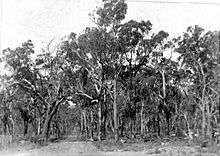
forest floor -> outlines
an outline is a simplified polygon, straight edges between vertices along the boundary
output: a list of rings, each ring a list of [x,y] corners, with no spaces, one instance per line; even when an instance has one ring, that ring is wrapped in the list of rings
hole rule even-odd
[[[117,144],[110,140],[106,141],[98,142],[99,141],[94,142],[88,141],[78,141],[73,137],[69,136],[68,138],[52,143],[42,146],[37,145],[33,143],[26,141],[21,141],[17,144],[12,146],[7,149],[0,151],[0,156],[81,156],[79,155],[86,156],[220,156],[220,146],[211,146],[203,148],[187,141],[180,140],[170,141],[162,140],[144,142],[136,141],[127,141],[123,143],[117,143]]]

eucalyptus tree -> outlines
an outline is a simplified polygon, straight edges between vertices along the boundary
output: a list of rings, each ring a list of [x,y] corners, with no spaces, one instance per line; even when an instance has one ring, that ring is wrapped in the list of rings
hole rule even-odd
[[[38,125],[38,130],[37,134],[47,139],[49,136],[50,126],[51,122],[59,107],[66,99],[68,95],[68,90],[64,90],[64,84],[65,72],[60,68],[63,63],[62,61],[62,57],[59,57],[57,53],[54,58],[48,50],[45,54],[39,55],[35,63],[32,59],[31,61],[31,56],[34,52],[32,43],[30,40],[24,43],[23,43],[21,47],[16,48],[15,50],[7,49],[3,51],[3,56],[2,60],[6,62],[6,66],[11,72],[10,81],[9,85],[17,89],[17,96],[20,96],[24,101],[16,104],[15,108],[19,110],[24,121],[24,134],[28,133],[27,132],[29,122],[33,122],[32,118],[33,119],[39,118]]]
[[[4,87],[6,90],[7,88],[12,91],[14,88],[16,92],[16,94],[22,90],[21,88],[18,90],[15,89],[17,88],[13,85],[26,81],[33,81],[32,77],[33,75],[31,71],[32,62],[30,56],[34,53],[33,46],[32,42],[29,39],[27,42],[23,43],[21,47],[17,47],[17,48],[13,50],[9,48],[4,50],[3,51],[3,55],[1,59],[1,60],[5,62],[5,66],[10,72],[10,76],[7,76],[7,81],[8,85]],[[28,124],[29,117],[25,118],[30,112],[28,109],[21,105],[22,106],[16,106],[14,107],[19,108],[19,112],[20,110],[21,114],[25,114],[23,112],[26,114],[23,119],[24,121],[24,134],[28,133],[27,132]],[[12,97],[11,100],[13,100]]]
[[[181,53],[180,59],[182,62],[182,66],[181,66],[183,70],[189,70],[188,78],[186,83],[190,86],[187,87],[188,91],[188,94],[191,94],[192,100],[195,104],[201,114],[201,124],[199,124],[197,128],[201,128],[201,134],[204,139],[207,135],[210,139],[211,135],[211,123],[216,115],[217,109],[217,104],[216,97],[219,97],[219,93],[217,91],[215,86],[218,86],[218,82],[215,76],[217,71],[218,63],[218,58],[215,51],[218,51],[218,46],[216,38],[216,33],[212,32],[204,32],[204,29],[198,26],[193,27],[189,27],[186,33],[184,33],[182,37],[179,38],[177,52]]]
[[[114,125],[115,139],[118,140],[117,115],[117,108],[116,101],[117,96],[116,85],[112,83],[114,87],[114,97],[108,88],[107,83],[112,79],[114,75],[110,72],[118,70],[116,68],[120,58],[119,47],[115,39],[115,27],[123,20],[126,13],[127,6],[123,0],[103,0],[103,7],[98,8],[96,11],[96,15],[92,15],[95,23],[97,24],[97,28],[86,28],[85,32],[77,38],[75,36],[67,42],[68,61],[79,69],[75,70],[83,69],[85,79],[92,81],[90,91],[85,83],[78,81],[77,90],[76,94],[83,96],[91,101],[97,101],[98,107],[98,116],[99,120],[98,129],[98,139],[101,139],[102,119],[104,116],[104,122],[106,117],[102,110],[104,107],[107,93],[108,95],[115,98],[111,99],[115,102],[113,103],[114,113]],[[95,94],[92,95],[91,90],[95,90]]]

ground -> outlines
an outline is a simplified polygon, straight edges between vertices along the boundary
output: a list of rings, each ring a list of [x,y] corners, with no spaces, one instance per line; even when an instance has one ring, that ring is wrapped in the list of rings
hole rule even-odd
[[[40,146],[27,141],[22,141],[15,146],[9,148],[0,152],[0,156],[82,156],[80,155],[87,156],[216,156],[220,155],[220,150],[219,146],[204,148],[182,141],[167,141],[163,140],[158,141],[138,142],[125,142],[116,144],[112,141],[108,140],[108,141],[97,142],[85,141],[77,141],[69,137],[65,139],[54,143],[50,143],[45,146]]]

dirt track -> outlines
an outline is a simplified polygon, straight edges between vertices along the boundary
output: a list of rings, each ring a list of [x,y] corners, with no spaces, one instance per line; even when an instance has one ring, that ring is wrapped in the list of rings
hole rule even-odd
[[[26,151],[27,150],[22,150],[10,151],[0,152],[0,156],[76,156],[80,155],[87,156],[104,156],[121,155],[132,156],[137,154],[137,152],[117,152],[119,151],[111,152],[104,152],[98,151],[96,147],[90,142],[62,142],[58,143],[53,143],[47,146],[37,149],[30,150]],[[138,155],[147,155],[142,152],[138,152]]]
[[[14,150],[9,150],[4,152],[0,152],[0,156],[82,156],[134,156],[200,156],[218,156],[218,154],[203,152],[198,152],[195,148],[191,147],[186,147],[178,146],[174,147],[170,146],[162,147],[154,149],[146,149],[142,151],[138,152],[130,151],[117,151],[107,152],[99,151],[96,147],[92,142],[73,142],[63,141],[61,142],[55,143],[51,143],[50,145],[38,148],[34,148],[30,150],[19,148],[18,148]]]

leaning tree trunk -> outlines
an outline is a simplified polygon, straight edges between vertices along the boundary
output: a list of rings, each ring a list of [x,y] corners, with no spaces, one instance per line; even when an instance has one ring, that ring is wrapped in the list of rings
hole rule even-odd
[[[113,112],[114,116],[114,133],[115,141],[118,141],[119,137],[118,136],[118,118],[117,114],[118,116],[117,111],[118,111],[117,108],[117,82],[115,78],[114,83],[114,97],[113,108],[114,114]]]
[[[42,134],[43,138],[46,138],[44,139],[48,140],[49,136],[50,125],[53,117],[53,114],[51,113],[47,115],[46,118],[45,122],[44,123]]]
[[[57,113],[59,106],[62,102],[62,100],[61,100],[57,102],[56,102],[54,106],[52,106],[54,107],[50,109],[48,108],[45,121],[43,126],[42,135],[44,139],[48,140],[49,136],[49,133],[51,122],[55,114]]]

